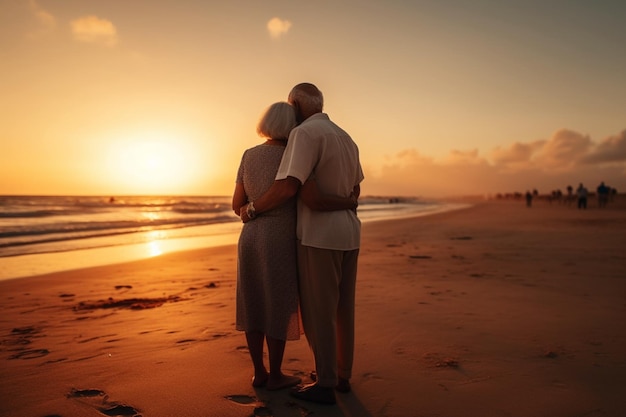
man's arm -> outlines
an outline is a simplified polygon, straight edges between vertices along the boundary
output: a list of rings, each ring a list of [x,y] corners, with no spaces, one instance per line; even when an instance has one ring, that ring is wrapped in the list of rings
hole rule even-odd
[[[300,187],[300,180],[294,177],[289,176],[285,179],[279,180],[275,180],[270,189],[263,194],[260,198],[240,208],[240,216],[243,222],[245,223],[260,214],[278,207],[286,202],[291,198],[296,195]]]
[[[360,193],[360,186],[356,185],[349,197],[341,197],[322,193],[318,186],[317,182],[313,179],[308,179],[302,187],[301,186],[299,197],[310,209],[318,211],[354,210],[356,210],[358,203],[358,197]]]

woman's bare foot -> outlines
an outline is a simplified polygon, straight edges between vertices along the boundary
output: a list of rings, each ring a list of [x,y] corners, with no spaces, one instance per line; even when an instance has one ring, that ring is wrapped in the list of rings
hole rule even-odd
[[[271,391],[278,390],[295,386],[301,383],[301,378],[294,376],[290,376],[282,374],[279,378],[274,378],[270,376],[267,382],[266,388]]]

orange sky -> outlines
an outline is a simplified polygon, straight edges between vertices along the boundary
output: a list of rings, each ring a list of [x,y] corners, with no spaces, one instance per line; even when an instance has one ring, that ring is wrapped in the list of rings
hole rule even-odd
[[[260,142],[254,130],[259,116],[270,103],[285,99],[293,84],[304,81],[314,82],[325,94],[328,115],[351,134],[359,145],[366,176],[362,193],[372,195],[439,196],[523,191],[536,188],[542,193],[583,182],[593,190],[601,180],[621,191],[626,189],[626,33],[623,29],[626,7],[623,1],[584,2],[555,0],[549,2],[433,1],[322,1],[311,4],[289,1],[212,1],[8,0],[0,3],[0,194],[167,194],[230,195],[242,151]]]

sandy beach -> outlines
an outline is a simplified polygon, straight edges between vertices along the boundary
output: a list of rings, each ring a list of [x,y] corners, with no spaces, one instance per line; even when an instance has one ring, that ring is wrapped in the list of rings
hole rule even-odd
[[[180,252],[134,262],[90,268],[0,282],[0,417],[87,417],[91,416],[196,417],[304,416],[385,417],[620,417],[626,412],[626,200],[619,200],[602,210],[591,203],[589,210],[538,201],[529,209],[522,202],[500,201],[477,202],[470,208],[417,218],[364,223],[357,290],[357,339],[352,394],[338,394],[337,406],[316,405],[292,399],[287,391],[273,392],[251,387],[252,369],[243,334],[234,330],[236,271],[236,249],[234,245]],[[307,380],[314,361],[304,338],[287,344],[283,369]]]

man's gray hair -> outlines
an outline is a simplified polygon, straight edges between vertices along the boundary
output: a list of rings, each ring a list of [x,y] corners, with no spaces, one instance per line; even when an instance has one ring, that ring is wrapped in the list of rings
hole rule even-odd
[[[323,109],[324,100],[322,92],[313,84],[309,83],[300,83],[291,90],[288,100],[291,103],[297,102],[302,107],[315,110],[321,112]]]

